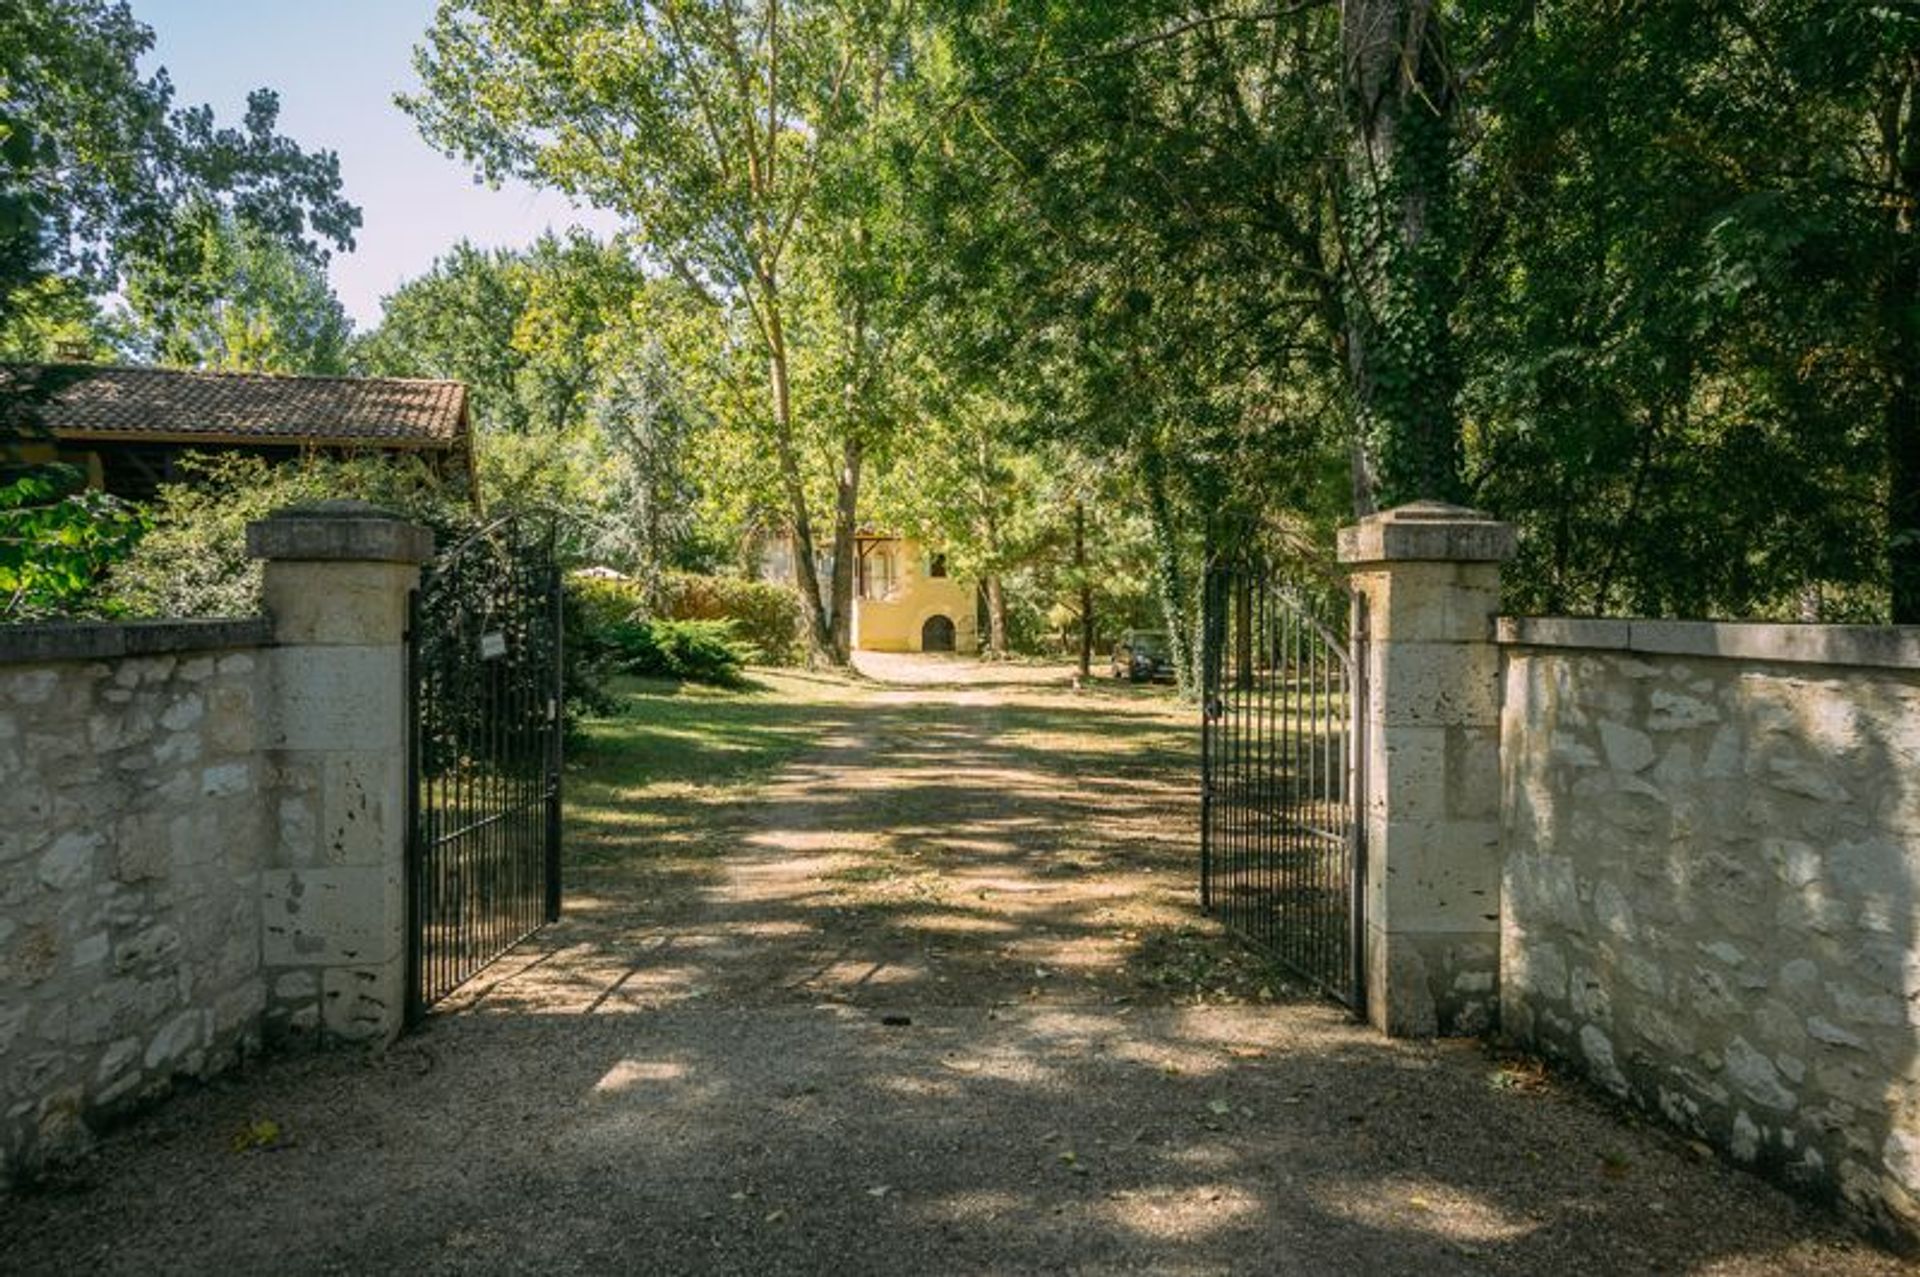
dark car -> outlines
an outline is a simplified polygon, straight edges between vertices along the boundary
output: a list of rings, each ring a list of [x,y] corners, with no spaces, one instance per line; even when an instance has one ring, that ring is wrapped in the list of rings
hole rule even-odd
[[[1142,682],[1174,678],[1166,632],[1135,630],[1126,632],[1113,650],[1112,673],[1115,678],[1127,678],[1135,682]]]

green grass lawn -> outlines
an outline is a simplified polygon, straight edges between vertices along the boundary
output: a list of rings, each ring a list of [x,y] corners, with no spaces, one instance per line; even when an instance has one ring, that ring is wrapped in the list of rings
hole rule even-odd
[[[620,678],[611,690],[619,704],[613,715],[587,720],[575,752],[582,783],[615,787],[666,782],[729,784],[764,776],[802,750],[833,722],[833,701],[846,697],[847,684],[829,679],[816,682],[785,672],[759,675],[750,689],[734,690],[658,679]]]
[[[623,678],[611,689],[618,704],[614,713],[584,722],[567,766],[566,843],[568,860],[582,866],[608,866],[641,847],[651,851],[694,850],[727,831],[714,817],[722,805],[763,781],[828,731],[842,725],[858,689],[844,678],[789,671],[756,671],[748,689],[734,690],[656,679]]]

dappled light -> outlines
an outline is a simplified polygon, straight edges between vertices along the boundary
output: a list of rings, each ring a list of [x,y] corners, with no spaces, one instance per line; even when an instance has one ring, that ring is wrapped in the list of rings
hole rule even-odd
[[[604,1095],[627,1092],[651,1084],[676,1082],[686,1077],[686,1068],[679,1063],[667,1061],[622,1060],[609,1069],[593,1087],[595,1093]]]
[[[1384,1041],[1313,998],[1197,914],[1191,710],[1157,688],[1094,697],[1024,678],[965,690],[767,674],[759,690],[723,697],[634,682],[619,713],[586,726],[590,745],[570,771],[566,916],[488,968],[377,1064],[325,1057],[275,1061],[240,1090],[212,1090],[169,1108],[71,1194],[32,1198],[18,1226],[45,1240],[81,1213],[102,1236],[162,1212],[190,1218],[243,1209],[256,1225],[222,1254],[235,1271],[268,1267],[274,1238],[292,1238],[368,1268],[599,1271],[638,1248],[674,1270],[781,1271],[1565,1271],[1605,1252],[1657,1271],[1893,1273],[1894,1261],[1836,1237],[1806,1208],[1531,1074],[1519,1086],[1476,1046]],[[259,1112],[296,1134],[274,1162],[222,1153],[196,1133],[229,1129]],[[462,1166],[457,1180],[422,1175],[421,1166]]]
[[[1534,1221],[1513,1216],[1491,1200],[1439,1179],[1398,1176],[1364,1183],[1331,1182],[1314,1188],[1315,1201],[1330,1214],[1381,1230],[1401,1229],[1427,1232],[1458,1243],[1511,1243],[1523,1240],[1539,1225]]]

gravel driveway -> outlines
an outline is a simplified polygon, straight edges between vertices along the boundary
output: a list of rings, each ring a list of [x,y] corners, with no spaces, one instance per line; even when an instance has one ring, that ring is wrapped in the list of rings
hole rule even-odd
[[[37,1273],[616,1272],[1897,1273],[1911,1268],[1845,1235],[1826,1217],[1530,1068],[1465,1044],[1390,1044],[1293,990],[1210,929],[1193,911],[1188,717],[1160,693],[1068,687],[971,669],[968,681],[928,678],[817,689],[818,739],[769,782],[712,793],[633,794],[634,823],[606,805],[574,815],[569,916],[508,957],[387,1054],[280,1058],[171,1103],[123,1130],[73,1174],[0,1206],[0,1270]]]

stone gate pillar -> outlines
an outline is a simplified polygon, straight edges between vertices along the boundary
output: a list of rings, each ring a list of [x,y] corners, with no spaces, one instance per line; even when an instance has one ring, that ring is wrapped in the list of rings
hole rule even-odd
[[[1516,552],[1514,529],[1471,509],[1422,501],[1377,514],[1339,532],[1339,556],[1364,607],[1367,702],[1364,731],[1365,959],[1369,1019],[1393,1036],[1469,1035],[1491,1028],[1497,1014],[1500,937],[1499,655],[1494,639],[1502,563]]]
[[[278,807],[262,872],[262,955],[269,985],[268,1032],[384,1045],[399,1033],[406,1007],[407,686],[405,640],[409,595],[432,548],[431,532],[360,501],[331,501],[289,507],[247,528],[248,553],[264,562],[264,597],[275,637],[267,742],[277,771]]]

